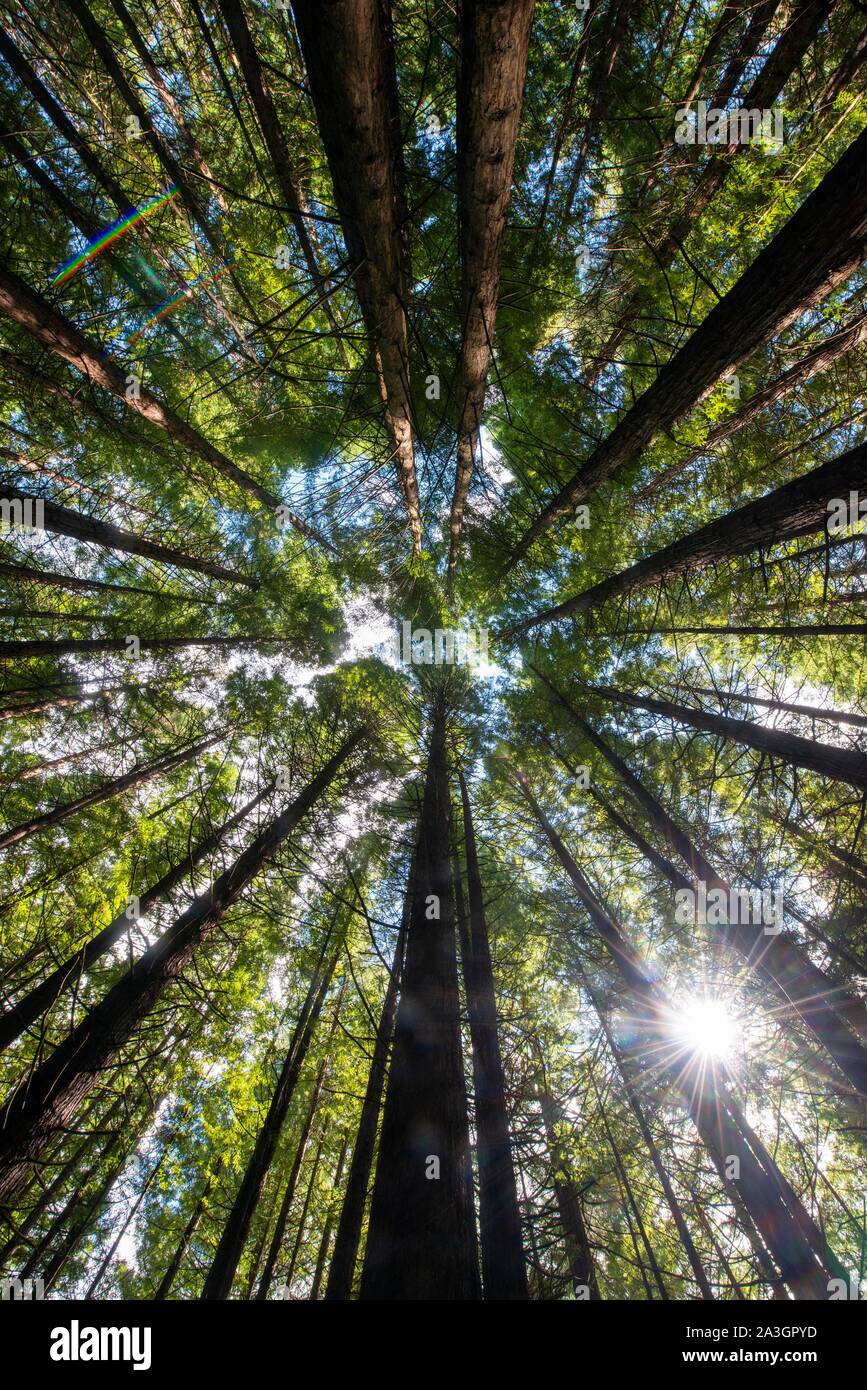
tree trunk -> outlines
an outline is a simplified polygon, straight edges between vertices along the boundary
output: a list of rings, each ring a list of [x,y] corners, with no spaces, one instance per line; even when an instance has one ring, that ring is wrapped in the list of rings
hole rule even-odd
[[[320,1134],[312,1164],[295,1240],[287,1272],[284,1297],[288,1299],[298,1257],[305,1233],[308,1213],[314,1190],[324,1145],[324,1136]]]
[[[323,265],[315,233],[307,224],[309,213],[301,181],[291,162],[284,132],[266,79],[241,5],[230,0],[219,0],[219,6],[262,131],[266,146],[310,276],[317,289],[323,290],[330,274],[328,267]],[[339,336],[340,330],[327,298],[323,303],[323,310],[346,369],[349,364]]]
[[[96,1297],[96,1291],[103,1279],[127,1230],[135,1218],[153,1182],[158,1175],[167,1155],[165,1148],[151,1169],[144,1181],[135,1202],[131,1204],[95,1274],[84,1296],[86,1301]]]
[[[165,431],[173,441],[206,462],[225,478],[272,510],[282,509],[281,514],[302,534],[317,541],[333,552],[334,547],[281,503],[280,498],[271,493],[230,460],[169,407],[163,404],[142,385],[129,398],[127,376],[121,368],[104,358],[95,344],[91,343],[72,322],[61,315],[5,266],[0,266],[0,310],[22,327],[43,345],[71,364],[92,382],[116,396],[154,425]]]
[[[75,1172],[99,1135],[95,1132],[89,1132],[59,1169],[55,1176],[29,1208],[25,1217],[15,1223],[14,1234],[0,1249],[0,1270],[8,1268],[11,1255],[26,1239],[33,1226],[39,1222]],[[104,1118],[100,1120],[100,1128],[107,1126],[118,1116],[123,1104],[123,1097],[118,1097],[111,1106]]]
[[[863,490],[867,484],[867,445],[860,445],[798,478],[676,540],[655,553],[553,607],[546,608],[506,630],[507,637],[571,615],[592,611],[612,598],[677,575],[693,575],[711,565],[726,562],[731,556],[744,554],[828,528],[831,499],[848,500],[850,490]]]
[[[176,548],[163,545],[106,522],[23,491],[5,486],[3,490],[3,497],[11,502],[20,501],[24,510],[38,504],[42,513],[41,524],[45,531],[66,536],[105,548],[142,556],[179,569],[201,573],[228,583],[245,585],[252,588],[258,588],[257,580],[212,561],[191,556]]]
[[[286,1226],[294,1197],[302,1163],[304,1158],[328,1062],[327,1056],[320,1065],[312,1091],[303,1126],[297,1142],[291,1170],[285,1189],[256,1296],[259,1301],[266,1300],[285,1233]]]
[[[712,429],[701,445],[691,451],[686,457],[657,474],[636,496],[635,501],[639,503],[671,481],[697,459],[707,454],[733,436],[793,390],[828,368],[836,360],[862,343],[867,335],[867,315],[861,314],[853,322],[824,341],[765,388],[755,392],[739,409]]]
[[[0,52],[16,76],[33,96],[65,142],[74,149],[84,167],[91,176],[109,195],[121,214],[125,214],[133,209],[134,204],[103,166],[62,108],[45,86],[14,42],[5,26],[0,32]]]
[[[89,591],[140,595],[156,599],[161,603],[189,603],[212,607],[213,601],[206,598],[131,585],[111,583],[36,568],[31,565],[21,565],[9,563],[0,563],[0,575],[26,583],[34,583],[76,591]],[[239,576],[242,582],[249,582],[245,576]]]
[[[333,925],[328,930],[269,1108],[248,1161],[245,1173],[228,1216],[201,1294],[203,1300],[228,1299],[250,1226],[285,1120],[321,1011],[339,956],[340,946],[333,948],[326,964],[326,953],[329,949]]]
[[[58,658],[64,655],[114,652],[125,656],[129,651],[126,638],[96,638],[92,639],[44,639],[0,641],[0,658],[22,659],[43,656]],[[220,648],[232,649],[292,644],[296,639],[276,637],[256,637],[240,634],[229,637],[224,636],[159,638],[140,637],[141,651],[181,651],[189,647]]]
[[[412,892],[411,886],[408,891],[377,1032],[357,1134],[324,1297],[326,1301],[347,1301],[351,1298],[378,1128],[389,1050],[391,1044],[403,963]]]
[[[248,847],[138,960],[60,1046],[17,1087],[0,1113],[0,1199],[9,1199],[49,1142],[67,1127],[85,1098],[100,1081],[105,1069],[169,986],[180,974],[228,910],[329,787],[341,767],[364,738],[364,726],[348,737],[297,797]]]
[[[461,951],[471,1041],[475,1098],[476,1146],[479,1181],[479,1224],[484,1298],[499,1300],[527,1299],[528,1295],[521,1226],[506,1103],[506,1088],[498,1031],[497,1007],[482,884],[479,868],[470,801],[463,772],[459,770],[469,906],[469,915]],[[459,922],[464,917],[459,881],[456,873],[455,882]]]
[[[163,1277],[153,1295],[154,1300],[167,1300],[174,1281],[202,1217],[207,1207],[207,1203],[215,1181],[222,1167],[222,1156],[218,1156],[213,1168],[208,1172],[205,1183]]]
[[[31,1024],[51,1007],[53,1003],[122,937],[131,924],[124,911],[116,915],[110,923],[71,955],[46,978],[0,1015],[0,1054]],[[270,784],[238,812],[203,840],[182,860],[139,896],[139,915],[143,916],[189,876],[205,856],[218,847],[222,840],[246,818],[273,788]]]
[[[773,757],[778,757],[791,766],[805,768],[827,778],[843,782],[862,791],[867,791],[867,756],[855,750],[825,744],[767,726],[687,707],[670,701],[637,695],[608,687],[588,687],[591,692],[607,700],[660,715],[673,721],[683,723],[707,733],[734,741]]]
[[[180,751],[173,751],[110,781],[72,801],[63,803],[0,834],[0,850],[4,850],[29,838],[34,834],[49,827],[63,823],[83,810],[102,803],[131,789],[182,766],[215,744],[225,739],[229,730],[222,731]]]
[[[449,845],[450,816],[444,695],[441,689],[435,695],[427,773],[419,823],[417,866],[409,885],[410,909],[402,992],[397,1014],[360,1295],[363,1300],[463,1300],[480,1298],[465,1082],[461,1046],[458,982]]]
[[[798,703],[789,702],[747,694],[742,694],[730,691],[695,686],[691,692],[698,696],[706,696],[720,701],[724,706],[730,703],[745,704],[796,714],[809,718],[867,728],[867,715],[863,715]]]
[[[704,1267],[690,1233],[684,1216],[667,1171],[663,1163],[638,1096],[636,1081],[629,1059],[617,1044],[602,1006],[585,973],[581,970],[584,985],[595,1009],[608,1045],[622,1079],[629,1103],[637,1122],[664,1194],[670,1211],[699,1289],[704,1300],[713,1300],[714,1296]]]
[[[404,198],[401,177],[402,159],[393,117],[398,100],[393,85],[389,7],[380,0],[336,0],[324,6],[318,0],[293,0],[293,9],[318,125],[328,160],[337,205],[367,333],[371,343],[400,488],[409,521],[413,554],[421,554],[422,526],[414,457],[407,311],[409,279],[404,233],[400,218]]]
[[[570,1276],[576,1294],[586,1289],[590,1300],[601,1299],[596,1270],[583,1217],[580,1198],[570,1175],[558,1130],[563,1118],[544,1081],[539,1097],[549,1154],[552,1181],[561,1225],[565,1240]]]
[[[316,1301],[319,1295],[334,1222],[334,1206],[340,1190],[349,1142],[348,1134],[343,1136],[335,1172],[332,1195],[322,1233],[313,1280],[309,1297],[310,1301]]]
[[[501,261],[535,0],[510,0],[494,6],[482,0],[464,0],[459,9],[461,32],[460,71],[457,96],[457,192],[460,235],[463,336],[455,388],[459,419],[457,435],[457,464],[449,527],[448,577],[450,582],[457,563],[461,531],[484,406],[486,383],[491,364],[500,280]]]
[[[855,141],[780,231],[662,369],[655,380],[557,496],[539,515],[511,552],[502,570],[505,574],[525,554],[534,541],[606,479],[640,454],[660,432],[670,428],[705,397],[726,372],[736,367],[859,268],[867,245],[867,182],[860,176],[867,156],[867,130]]]
[[[594,1076],[591,1072],[591,1080],[599,1112],[614,1161],[617,1174],[642,1242],[660,1299],[667,1302],[669,1296],[655,1252],[647,1232],[646,1226],[634,1194],[617,1144],[609,1124],[603,1100]]]

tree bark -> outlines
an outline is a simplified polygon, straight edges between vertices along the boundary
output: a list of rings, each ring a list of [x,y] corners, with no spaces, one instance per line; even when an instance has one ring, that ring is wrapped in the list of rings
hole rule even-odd
[[[449,839],[450,810],[446,748],[446,708],[441,688],[434,700],[429,757],[418,833],[417,870],[410,881],[410,910],[403,984],[397,1014],[360,1294],[362,1300],[469,1300],[480,1298],[466,1096],[460,1033],[459,1000]]]
[[[805,768],[829,779],[841,781],[862,791],[867,791],[867,756],[853,749],[845,749],[825,744],[767,726],[687,707],[671,701],[636,695],[612,687],[589,687],[591,692],[607,700],[663,716],[674,722],[680,722],[710,734],[737,742],[771,756],[780,758],[791,766]]]
[[[671,481],[697,459],[707,454],[733,436],[793,390],[827,369],[838,359],[862,343],[867,335],[867,315],[861,314],[850,324],[828,338],[766,387],[757,391],[734,413],[712,429],[701,445],[694,449],[681,460],[661,471],[636,495],[635,502],[641,502]]]
[[[219,0],[219,5],[271,159],[308,271],[314,284],[322,292],[331,272],[323,264],[315,233],[307,224],[308,211],[302,183],[291,161],[284,132],[241,5],[237,0]],[[339,328],[329,301],[325,299],[322,307],[346,368],[348,363],[339,335]]]
[[[376,1036],[362,1109],[324,1297],[326,1301],[347,1301],[351,1298],[378,1128],[389,1050],[391,1044],[403,963],[411,897],[411,889],[407,896]]]
[[[297,1142],[291,1170],[284,1192],[256,1295],[258,1301],[266,1300],[284,1237],[287,1223],[316,1111],[328,1061],[326,1056],[320,1065],[312,1091],[303,1126]]]
[[[334,547],[299,517],[283,506],[281,500],[230,460],[189,424],[139,383],[137,394],[127,397],[127,377],[122,369],[103,357],[96,345],[90,342],[73,323],[60,314],[4,265],[0,267],[0,310],[46,347],[68,362],[91,381],[117,397],[155,426],[165,431],[174,442],[205,461],[219,474],[272,510],[283,508],[282,514],[300,532],[334,552]]]
[[[228,583],[244,585],[253,588],[259,587],[257,580],[214,562],[190,556],[174,547],[161,545],[108,522],[102,521],[29,493],[5,486],[2,497],[11,501],[19,500],[24,504],[40,501],[45,530],[109,549],[143,556],[177,568],[201,573]]]
[[[680,1061],[666,1063],[660,1046],[654,1045],[654,1067],[661,1080],[683,1095],[698,1132],[709,1151],[722,1163],[729,1156],[738,1157],[740,1168],[740,1193],[796,1297],[826,1299],[827,1281],[838,1262],[828,1249],[823,1260],[818,1259],[788,1204],[781,1197],[780,1177],[770,1157],[766,1165],[754,1151],[729,1108],[729,1098],[713,1068],[688,1077]],[[578,894],[626,987],[638,1025],[656,1041],[665,1039],[672,1010],[659,987],[647,976],[642,963],[619,924],[598,899],[538,803],[524,774],[516,772],[518,785],[555,854]]]
[[[776,711],[783,711],[809,718],[867,728],[867,715],[863,715],[798,703],[785,701],[748,694],[740,694],[730,691],[698,687],[694,687],[692,694],[714,698],[725,706],[731,703],[758,706]]]
[[[298,1081],[340,953],[340,944],[331,949],[332,925],[328,931],[266,1116],[258,1135],[233,1204],[228,1216],[201,1294],[203,1300],[228,1299],[257,1204],[275,1152]],[[331,956],[326,962],[326,954],[330,948]]]
[[[72,639],[41,639],[0,641],[0,659],[23,659],[42,656],[57,658],[74,654],[117,653],[124,656],[128,653],[127,638],[110,638]],[[296,639],[277,637],[260,637],[238,634],[237,636],[179,637],[170,638],[140,637],[141,651],[182,651],[189,647],[240,649],[244,647],[266,647],[270,645],[291,645]]]
[[[655,1142],[638,1095],[637,1080],[627,1055],[617,1044],[602,1005],[591,985],[585,972],[581,970],[583,981],[598,1017],[609,1048],[622,1079],[629,1104],[634,1114],[664,1194],[703,1300],[713,1300],[714,1296],[708,1277],[691,1235],[672,1184]]]
[[[860,999],[848,993],[817,968],[788,932],[767,936],[759,925],[735,923],[715,927],[725,942],[743,955],[753,970],[771,986],[786,1008],[794,1008],[834,1059],[844,1075],[861,1095],[867,1094],[867,1011]],[[540,676],[563,710],[616,771],[665,839],[687,864],[694,881],[704,881],[708,890],[721,888],[730,903],[732,889],[630,768],[544,676]]]
[[[551,1175],[561,1225],[565,1241],[573,1290],[577,1293],[587,1289],[589,1299],[595,1301],[601,1298],[596,1270],[582,1213],[580,1198],[570,1175],[558,1130],[562,1117],[545,1081],[539,1095],[539,1099],[545,1131],[551,1169]]]
[[[506,1102],[506,1085],[498,1033],[497,1007],[482,884],[479,868],[471,806],[463,772],[459,769],[469,910],[461,951],[471,1041],[475,1100],[476,1144],[479,1185],[479,1223],[484,1299],[509,1300],[529,1298]],[[459,923],[463,915],[462,893],[457,902]],[[461,890],[456,874],[455,883],[456,898]]]
[[[457,183],[463,316],[463,336],[455,389],[459,413],[456,472],[449,526],[448,578],[450,583],[457,564],[462,525],[484,406],[486,383],[492,359],[502,255],[535,0],[510,0],[494,5],[485,0],[464,0],[460,7],[461,51],[457,99]]]
[[[218,1156],[213,1168],[208,1172],[204,1186],[190,1216],[164,1275],[153,1295],[155,1301],[164,1300],[168,1298],[172,1286],[201,1219],[207,1207],[207,1203],[216,1178],[222,1166],[222,1156]]]
[[[340,1189],[349,1143],[348,1135],[343,1136],[334,1177],[333,1190],[327,1216],[323,1228],[309,1300],[314,1301],[318,1300],[334,1222],[334,1204]]]
[[[326,152],[337,205],[367,333],[371,343],[400,489],[407,513],[413,553],[421,554],[422,526],[413,448],[413,408],[411,399],[408,324],[409,277],[401,214],[404,198],[401,178],[402,156],[393,117],[397,102],[390,59],[389,7],[380,0],[293,0],[293,10],[320,133]]]
[[[158,776],[176,769],[226,737],[227,730],[222,731],[180,751],[174,751],[148,762],[76,799],[56,806],[51,810],[34,817],[0,834],[0,851],[22,842],[43,829],[63,823],[81,811],[104,802]]]
[[[68,574],[40,569],[33,566],[8,563],[0,563],[0,575],[22,582],[40,584],[77,591],[86,591],[140,595],[156,599],[161,603],[185,603],[211,607],[211,600],[191,595],[178,594],[167,590],[157,590],[143,587],[82,578]],[[248,582],[245,577],[241,577],[243,582]]]

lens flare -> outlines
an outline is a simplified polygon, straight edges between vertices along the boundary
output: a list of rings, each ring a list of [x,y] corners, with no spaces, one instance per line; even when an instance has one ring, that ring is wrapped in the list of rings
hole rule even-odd
[[[700,996],[690,1000],[677,1011],[674,1021],[674,1031],[677,1041],[686,1051],[701,1059],[722,1061],[731,1057],[735,1049],[739,1031],[738,1022],[722,999],[711,996]]]
[[[151,199],[139,208],[134,208],[95,236],[84,250],[68,258],[57,270],[51,278],[50,284],[57,286],[64,284],[86,263],[97,256],[138,222],[169,202],[179,194],[179,186],[173,185],[163,193]]]

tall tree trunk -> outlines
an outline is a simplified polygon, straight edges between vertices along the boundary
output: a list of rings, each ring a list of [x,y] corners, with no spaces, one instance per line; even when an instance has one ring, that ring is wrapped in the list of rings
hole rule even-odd
[[[271,159],[283,197],[309,273],[314,284],[321,293],[330,275],[328,266],[324,265],[314,229],[308,226],[309,213],[301,180],[292,164],[284,132],[241,5],[233,0],[219,0],[219,5]],[[340,331],[329,301],[324,299],[323,310],[346,368],[349,362],[339,335]]]
[[[674,722],[680,722],[710,734],[737,742],[773,757],[778,757],[791,766],[802,767],[832,780],[841,781],[861,791],[867,791],[867,756],[855,750],[821,743],[771,727],[700,710],[666,700],[641,696],[609,687],[588,687],[592,693],[610,701],[663,716]]]
[[[486,383],[491,364],[500,280],[501,261],[535,0],[510,0],[494,6],[484,0],[464,0],[459,9],[461,46],[457,101],[457,183],[460,236],[463,336],[455,386],[458,416],[456,477],[450,515],[448,571],[449,583],[457,564],[460,537],[484,406]]]
[[[164,1149],[152,1166],[143,1183],[137,1198],[129,1207],[122,1221],[117,1228],[114,1237],[84,1295],[85,1300],[92,1300],[108,1269],[124,1236],[135,1218],[153,1182],[158,1175],[167,1155],[167,1149]]]
[[[466,1300],[480,1298],[465,1082],[461,1046],[458,982],[449,844],[450,811],[446,743],[447,715],[442,687],[434,697],[429,757],[419,824],[416,871],[412,875],[409,890],[411,901],[402,992],[397,1014],[360,1295],[363,1300],[424,1299]]]
[[[0,265],[0,310],[46,347],[68,362],[92,382],[113,394],[150,422],[167,433],[172,440],[209,464],[217,472],[270,509],[277,510],[300,532],[334,552],[332,545],[291,511],[274,495],[228,458],[174,411],[159,400],[141,384],[128,398],[128,378],[121,368],[104,358],[98,348],[85,337],[74,324],[56,311],[8,268]]]
[[[136,594],[156,599],[161,603],[181,603],[211,606],[213,601],[205,598],[138,586],[105,582],[37,568],[31,565],[21,565],[3,562],[0,566],[0,575],[25,583],[58,587],[74,591],[90,591],[100,593]],[[247,582],[246,577],[240,577]]]
[[[608,1045],[622,1079],[627,1097],[647,1148],[677,1230],[703,1299],[712,1301],[714,1296],[705,1270],[690,1232],[672,1184],[655,1142],[638,1095],[637,1079],[628,1057],[617,1044],[611,1029],[604,1009],[585,972],[581,970],[583,982],[595,1009]]]
[[[260,1196],[260,1203],[265,1209],[262,1217],[260,1234],[253,1247],[246,1276],[246,1283],[242,1296],[245,1301],[251,1301],[258,1274],[259,1267],[263,1252],[267,1241],[272,1219],[277,1201],[278,1192],[276,1185],[267,1203],[263,1201],[267,1185],[267,1174]]]
[[[580,1198],[575,1188],[563,1150],[562,1140],[558,1132],[562,1117],[544,1079],[539,1098],[547,1143],[555,1197],[566,1246],[570,1277],[576,1295],[586,1289],[590,1300],[601,1299],[596,1269],[583,1217]]]
[[[599,1113],[605,1130],[606,1138],[614,1160],[621,1187],[625,1194],[627,1203],[640,1236],[660,1299],[667,1302],[669,1296],[656,1255],[649,1237],[643,1217],[632,1189],[619,1148],[609,1124],[604,1102],[595,1079],[591,1073],[591,1079]]]
[[[391,51],[390,7],[379,0],[336,0],[324,6],[318,0],[293,0],[293,10],[306,68],[307,79],[329,165],[337,205],[367,333],[371,344],[400,488],[409,522],[413,554],[421,554],[422,526],[413,448],[413,408],[411,400],[408,321],[409,277],[402,214],[404,203],[401,150],[393,116],[397,106]]]
[[[612,598],[677,575],[693,574],[715,563],[724,563],[729,558],[827,529],[830,503],[833,499],[848,499],[850,490],[863,490],[867,482],[867,445],[860,445],[844,454],[701,527],[638,562],[557,605],[542,610],[508,629],[507,636],[575,614],[592,611]]]
[[[175,1279],[203,1215],[207,1208],[208,1200],[215,1181],[222,1167],[222,1157],[220,1154],[208,1173],[200,1195],[193,1209],[167,1268],[153,1295],[155,1301],[167,1299]]]
[[[349,736],[289,806],[257,836],[232,865],[213,882],[127,972],[46,1061],[33,1070],[0,1110],[0,1199],[9,1199],[54,1136],[63,1131],[116,1055],[173,980],[177,978],[224,915],[325,792],[366,733],[364,726]]]
[[[469,906],[467,930],[463,932],[461,953],[471,1041],[475,1099],[476,1145],[479,1182],[479,1223],[484,1298],[497,1300],[526,1299],[528,1294],[519,1210],[506,1103],[506,1086],[498,1033],[497,1007],[482,884],[479,868],[471,806],[463,772],[459,770]],[[464,916],[458,877],[455,882],[459,921]]]
[[[181,750],[174,750],[134,769],[69,802],[63,803],[0,834],[0,850],[4,850],[29,838],[41,830],[63,823],[85,809],[95,806],[182,766],[216,743],[224,741],[230,731],[222,731]]]
[[[59,1168],[55,1176],[34,1201],[23,1218],[16,1221],[13,1235],[0,1249],[0,1269],[8,1269],[11,1256],[26,1239],[33,1227],[40,1221],[73,1174],[77,1172],[84,1158],[93,1147],[99,1136],[97,1132],[89,1132],[73,1150],[69,1157]],[[100,1120],[100,1128],[107,1127],[116,1119],[123,1106],[124,1098],[119,1096],[111,1106],[104,1118]]]
[[[77,1192],[69,1206],[69,1215],[74,1219],[66,1237],[42,1267],[42,1275],[45,1293],[50,1292],[70,1258],[93,1225],[115,1182],[120,1175],[128,1159],[124,1152],[109,1171],[94,1196],[88,1200],[86,1194]]]
[[[6,27],[0,29],[0,52],[14,73],[35,99],[62,137],[64,142],[74,149],[84,167],[91,176],[109,195],[121,214],[125,214],[134,208],[133,202],[107,171],[56,99],[52,95],[14,42]]]
[[[376,1036],[358,1130],[356,1137],[324,1298],[329,1301],[347,1301],[351,1298],[378,1128],[389,1050],[391,1044],[402,970],[412,891],[410,886],[407,892],[402,919]]]
[[[697,459],[707,454],[733,436],[797,387],[823,372],[839,358],[861,344],[867,336],[867,315],[861,313],[851,323],[823,341],[768,386],[757,391],[735,412],[715,426],[707,435],[704,441],[681,460],[660,471],[636,496],[636,502],[642,501],[670,482]]]
[[[865,715],[793,702],[724,690],[697,686],[692,688],[692,693],[698,696],[705,696],[716,699],[726,706],[730,703],[751,705],[778,711],[796,714],[811,719],[850,725],[861,728],[867,728],[867,715]]]
[[[201,1296],[205,1300],[228,1299],[250,1226],[285,1120],[321,1011],[340,954],[340,946],[330,947],[333,925],[329,929],[284,1061],[266,1117],[259,1132],[234,1202],[225,1223],[211,1267],[206,1277]],[[331,953],[326,962],[326,954],[330,949]]]
[[[41,524],[45,531],[109,549],[142,556],[179,569],[201,573],[227,583],[240,584],[252,588],[258,588],[257,580],[213,561],[188,555],[179,549],[152,541],[135,533],[21,490],[4,486],[3,498],[13,503],[20,502],[23,508],[34,509],[34,504],[38,503],[41,511]]]
[[[324,1145],[324,1134],[320,1134],[312,1164],[298,1226],[286,1277],[284,1298],[289,1298],[292,1281],[294,1277],[298,1257],[305,1234],[308,1214],[314,1191]]]
[[[314,1302],[318,1299],[324,1273],[334,1222],[335,1206],[340,1190],[349,1143],[349,1136],[345,1134],[342,1140],[335,1172],[332,1195],[322,1233],[309,1299]]]
[[[867,130],[855,141],[812,193],[663,368],[654,381],[555,498],[538,516],[506,559],[503,574],[522,558],[534,541],[592,491],[645,449],[656,435],[670,428],[702,399],[727,371],[735,368],[858,269],[867,247],[867,182],[860,176],[867,156]]]
[[[127,656],[128,650],[126,638],[97,638],[93,639],[44,639],[0,641],[0,658],[19,659],[41,656],[57,658],[64,655],[114,652]],[[140,637],[141,651],[181,651],[188,647],[220,648],[265,647],[271,645],[291,645],[295,639],[276,637],[258,637],[240,634],[236,636],[182,637],[164,638]]]
[[[53,1003],[122,937],[131,925],[125,910],[113,918],[111,922],[72,954],[46,978],[0,1015],[0,1052],[4,1051],[26,1028],[51,1007]],[[233,816],[204,839],[182,860],[139,896],[139,915],[144,915],[190,875],[205,856],[218,847],[225,836],[238,826],[273,789],[273,785],[268,785]]]
[[[276,1263],[281,1249],[302,1163],[304,1158],[328,1063],[327,1055],[322,1061],[313,1086],[303,1126],[297,1142],[292,1166],[284,1192],[256,1295],[256,1300],[263,1301],[267,1299]]]

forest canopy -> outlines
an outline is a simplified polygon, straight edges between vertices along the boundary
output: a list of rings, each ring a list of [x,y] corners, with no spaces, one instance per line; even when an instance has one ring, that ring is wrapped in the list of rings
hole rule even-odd
[[[57,1298],[160,1300],[825,1300],[857,1298],[867,1262],[867,831],[866,663],[867,10],[853,0],[161,0],[29,0],[1,6],[0,331],[0,1071],[0,1277]]]

